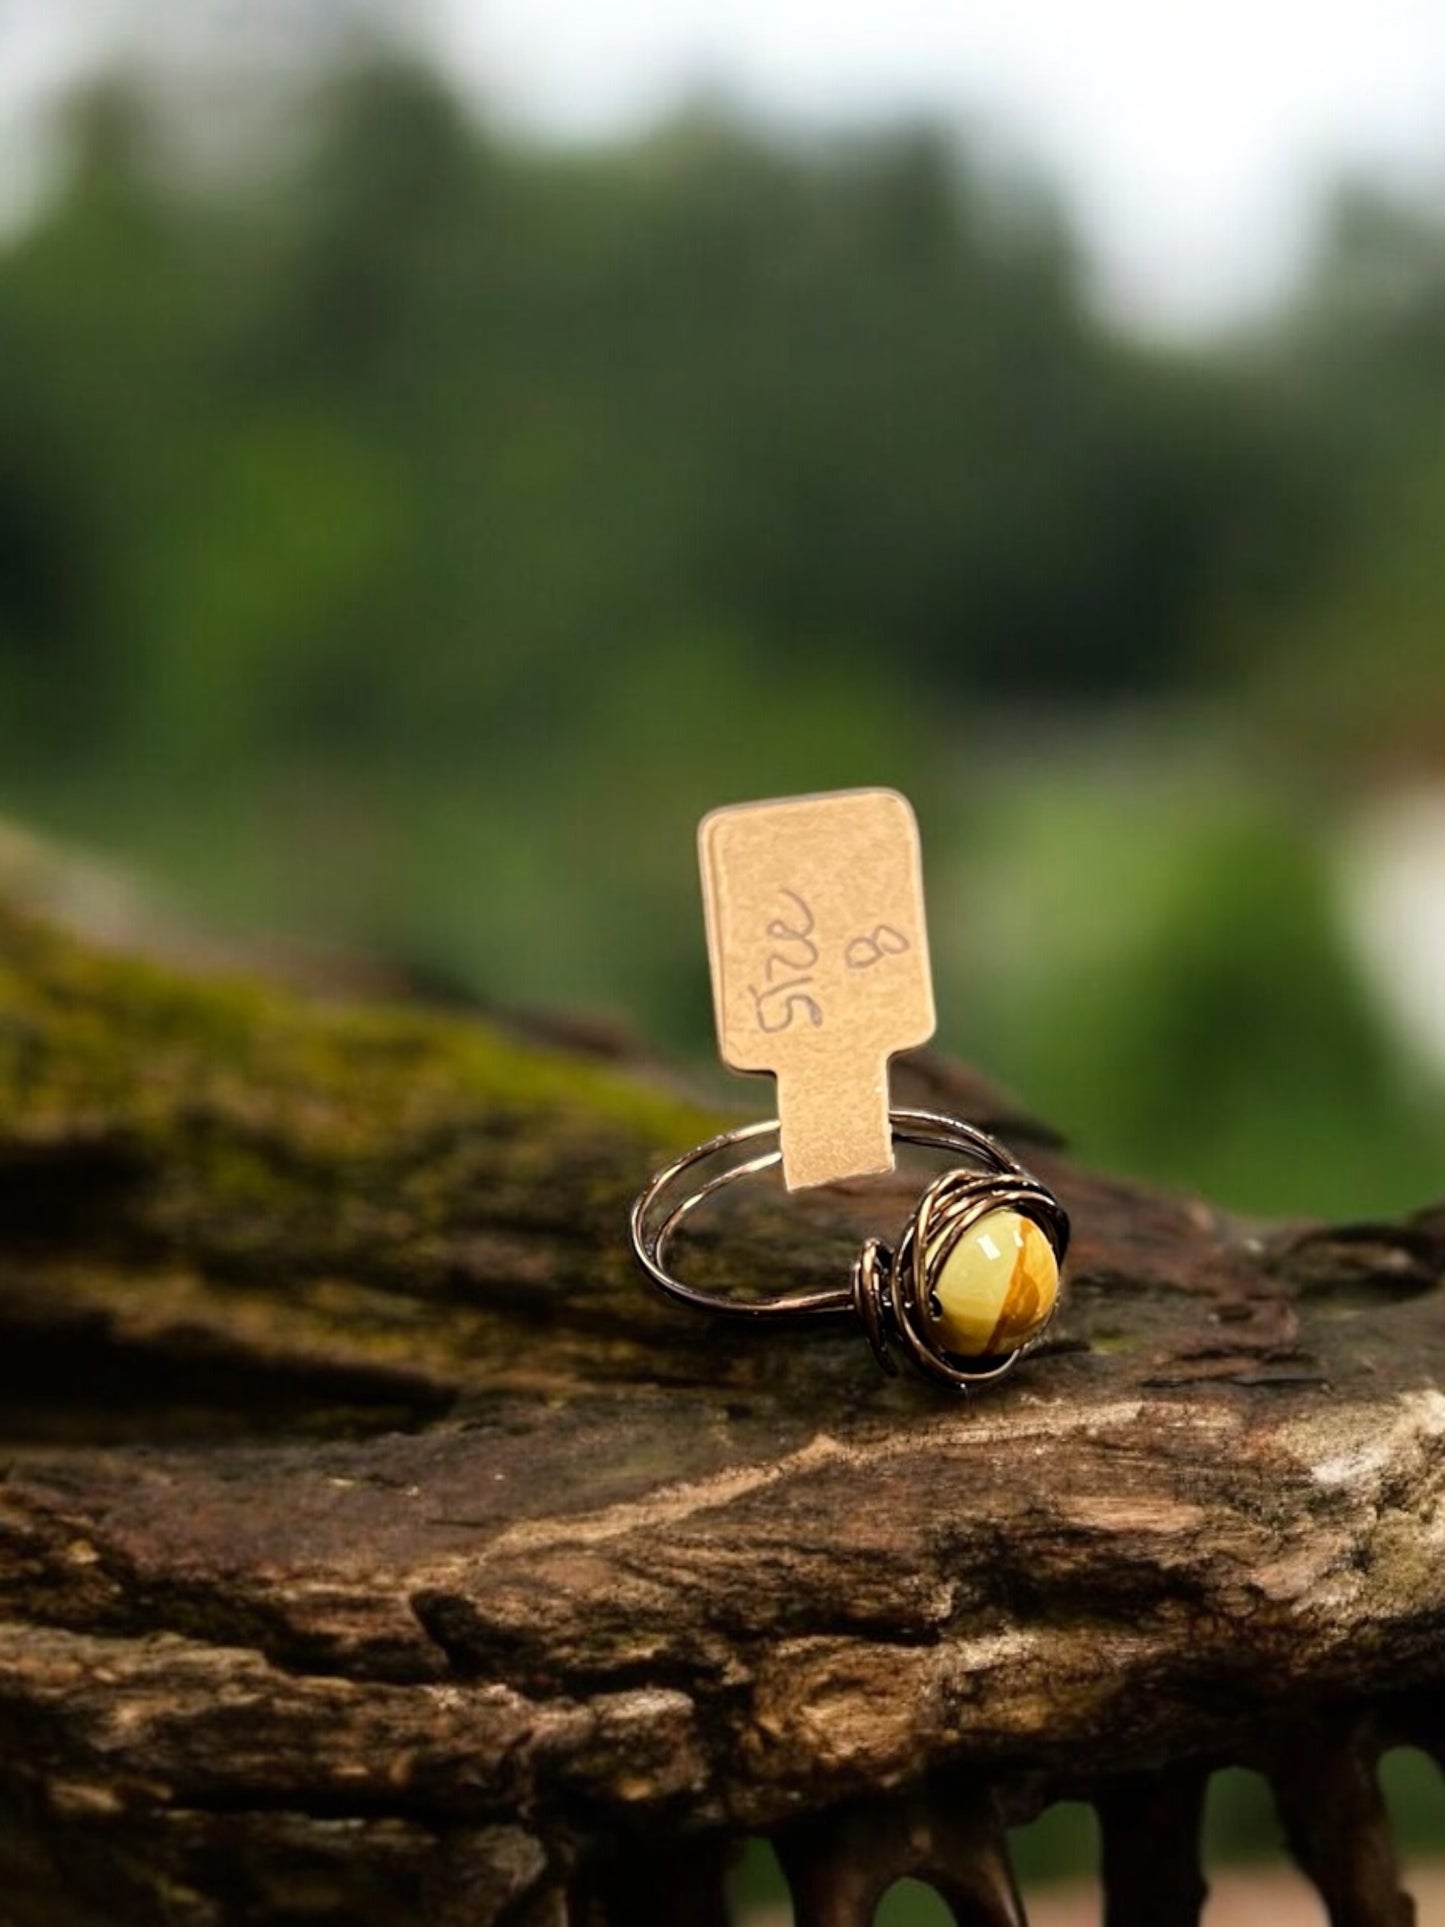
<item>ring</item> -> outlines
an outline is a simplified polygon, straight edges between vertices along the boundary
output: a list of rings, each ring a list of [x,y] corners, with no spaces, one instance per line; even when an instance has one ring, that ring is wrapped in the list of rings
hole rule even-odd
[[[971,1166],[947,1170],[927,1185],[893,1249],[870,1237],[858,1251],[847,1286],[744,1299],[686,1285],[668,1269],[669,1249],[679,1228],[697,1208],[727,1186],[780,1164],[776,1118],[739,1127],[702,1143],[658,1172],[631,1208],[630,1225],[634,1252],[659,1289],[695,1309],[742,1319],[857,1314],[881,1367],[896,1375],[895,1350],[917,1374],[955,1390],[1000,1378],[1041,1341],[1057,1309],[1069,1231],[1068,1216],[1054,1195],[987,1133],[958,1120],[926,1111],[892,1110],[892,1140],[965,1157]],[[727,1163],[727,1153],[772,1139],[772,1146]],[[681,1181],[710,1162],[721,1166],[684,1189]]]

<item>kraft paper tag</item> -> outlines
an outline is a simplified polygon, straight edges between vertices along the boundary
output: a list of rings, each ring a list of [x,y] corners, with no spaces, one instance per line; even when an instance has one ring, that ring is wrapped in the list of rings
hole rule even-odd
[[[894,1169],[887,1067],[892,1053],[926,1043],[935,1029],[917,823],[907,799],[889,789],[860,789],[724,807],[708,814],[699,826],[699,849],[715,1011],[721,1057],[734,1070],[776,1075],[784,1180],[789,1190]]]

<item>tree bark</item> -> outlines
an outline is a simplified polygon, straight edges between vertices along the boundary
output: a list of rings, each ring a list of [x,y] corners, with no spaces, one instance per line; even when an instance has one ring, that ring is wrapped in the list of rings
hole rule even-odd
[[[870,1917],[817,1844],[853,1809],[884,1816],[855,1833],[858,1865],[931,1876],[964,1918],[1013,1919],[998,1827],[1064,1794],[1100,1802],[1124,1897],[1110,1919],[1144,1919],[1131,1792],[1164,1767],[1185,1788],[1220,1760],[1249,1760],[1276,1777],[1293,1836],[1346,1921],[1408,1919],[1368,1775],[1372,1753],[1398,1736],[1438,1746],[1445,1580],[1442,1541],[1445,1207],[1384,1225],[1262,1224],[1071,1163],[1053,1137],[965,1069],[925,1055],[900,1068],[894,1091],[995,1128],[1060,1195],[1075,1221],[1066,1303],[1047,1348],[998,1388],[963,1402],[879,1372],[857,1325],[756,1331],[687,1314],[647,1288],[627,1249],[626,1206],[657,1163],[727,1121],[654,1066],[522,1036],[470,1014],[330,999],[117,954],[13,909],[0,911],[0,1907],[6,1927],[293,1921],[469,1923],[721,1919],[727,1841],[772,1833],[820,1922]],[[861,1232],[896,1233],[918,1187],[904,1174],[788,1203],[759,1184],[695,1243],[694,1275],[768,1287],[839,1280]],[[1158,1872],[1179,1921],[1200,1884],[1175,1801]],[[1362,1867],[1310,1819],[1324,1802],[1360,1834]],[[1290,1752],[1304,1719],[1331,1741]]]

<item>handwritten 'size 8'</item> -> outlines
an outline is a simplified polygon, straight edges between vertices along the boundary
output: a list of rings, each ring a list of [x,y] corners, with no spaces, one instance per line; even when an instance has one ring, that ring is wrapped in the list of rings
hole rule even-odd
[[[784,886],[778,893],[792,905],[789,915],[772,918],[764,929],[772,945],[764,964],[765,986],[748,985],[760,1029],[772,1035],[790,1028],[800,1008],[814,1029],[823,1026],[824,1014],[818,999],[808,991],[822,950],[814,940],[815,918],[806,900],[797,892]],[[868,933],[854,936],[846,943],[842,957],[847,970],[869,970],[888,956],[902,955],[910,949],[909,939],[891,924],[879,923]]]

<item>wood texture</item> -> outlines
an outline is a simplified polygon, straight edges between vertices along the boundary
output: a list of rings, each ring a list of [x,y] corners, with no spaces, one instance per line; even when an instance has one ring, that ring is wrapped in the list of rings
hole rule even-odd
[[[1099,1800],[1124,1887],[1139,1894],[1139,1833],[1119,1803],[1166,1762],[1180,1775],[1159,1809],[1172,1921],[1192,1917],[1191,1775],[1243,1758],[1275,1777],[1294,1836],[1344,1922],[1407,1921],[1373,1796],[1371,1754],[1398,1734],[1440,1745],[1445,1514],[1445,1208],[1379,1226],[1262,1225],[1072,1165],[1047,1133],[967,1072],[933,1057],[911,1063],[899,1092],[1000,1130],[1074,1214],[1069,1294],[1048,1349],[1001,1388],[963,1403],[880,1375],[856,1327],[751,1332],[688,1315],[646,1290],[625,1246],[625,1205],[655,1164],[720,1121],[659,1070],[508,1033],[471,1015],[338,1002],[118,956],[13,910],[0,912],[0,1907],[5,1927],[292,1921],[461,1923],[721,1919],[725,1841],[760,1830],[780,1839],[818,1922],[870,1917],[808,1832],[865,1803],[880,1839],[853,1856],[876,1873],[931,1866],[964,1918],[1013,1919],[996,1828],[1065,1793]],[[837,1277],[861,1228],[895,1232],[916,1174],[808,1199],[744,1198],[696,1246],[697,1275],[778,1284]],[[926,1853],[899,1813],[954,1814]],[[1340,1744],[1290,1752],[1304,1718]],[[1318,1815],[1346,1815],[1343,1851]],[[1111,1920],[1147,1918],[1125,1895]]]

